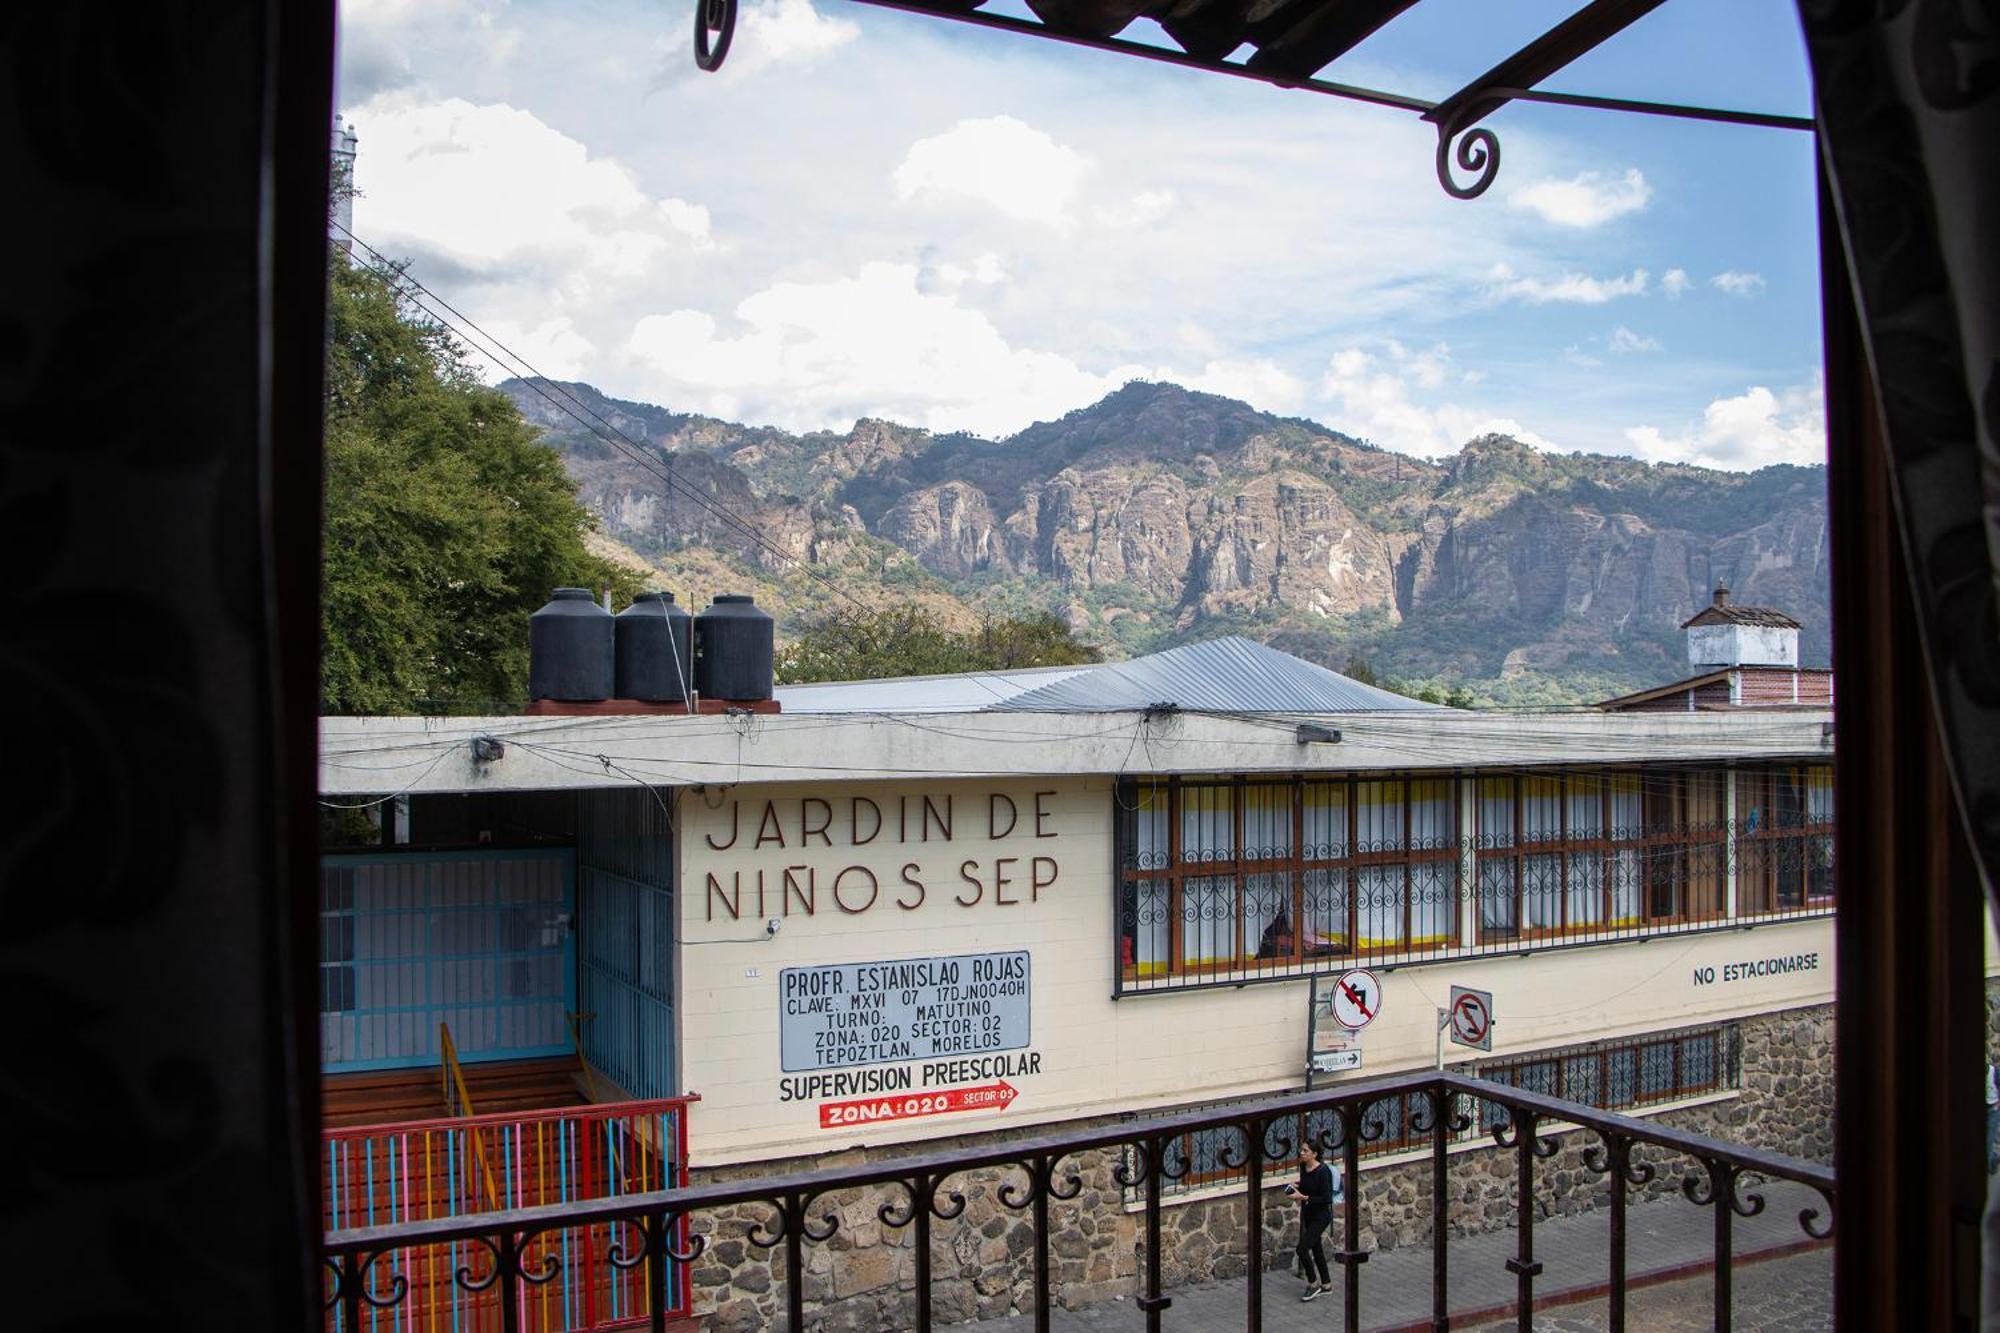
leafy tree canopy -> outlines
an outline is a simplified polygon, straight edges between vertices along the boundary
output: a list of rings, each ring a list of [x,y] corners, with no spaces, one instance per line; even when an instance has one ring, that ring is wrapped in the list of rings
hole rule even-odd
[[[778,660],[778,678],[786,683],[868,679],[1098,662],[1098,651],[1076,639],[1058,617],[1044,612],[1006,618],[989,618],[969,632],[953,631],[921,607],[906,606],[877,611],[843,610],[832,612],[800,627]]]
[[[424,321],[398,298],[394,274],[335,259],[330,266],[323,581],[322,707],[328,714],[467,713],[516,710],[526,701],[528,617],[557,585],[609,587],[626,598],[640,589],[636,575],[586,552],[584,536],[593,523],[555,450],[542,445],[509,398],[479,383],[450,333]]]

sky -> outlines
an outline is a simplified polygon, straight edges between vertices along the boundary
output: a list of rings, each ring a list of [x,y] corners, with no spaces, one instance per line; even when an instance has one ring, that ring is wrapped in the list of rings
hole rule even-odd
[[[844,431],[860,416],[997,438],[1086,405],[1134,379],[1169,380],[1425,457],[1449,456],[1474,435],[1501,430],[1541,447],[1737,469],[1825,460],[1811,135],[1516,102],[1487,121],[1502,143],[1500,175],[1479,200],[1452,200],[1435,181],[1433,131],[1412,114],[836,0],[747,0],[723,70],[695,68],[687,0],[345,0],[336,105],[359,135],[354,230],[543,371],[624,397],[753,424]],[[1673,0],[1544,85],[1567,90],[1809,116],[1811,94],[1792,0]],[[1577,0],[1425,0],[1320,77],[1437,99],[1575,10]],[[1125,36],[1168,44],[1144,21]]]

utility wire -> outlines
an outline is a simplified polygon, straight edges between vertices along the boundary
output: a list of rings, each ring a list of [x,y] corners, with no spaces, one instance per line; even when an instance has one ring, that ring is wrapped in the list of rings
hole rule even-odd
[[[412,289],[437,305],[435,309],[410,290],[401,292],[408,300],[471,344],[472,348],[504,372],[521,377],[526,386],[560,412],[661,480],[667,487],[691,500],[778,558],[799,569],[829,591],[864,612],[871,609],[817,569],[769,539],[762,531],[676,475],[670,466],[663,471],[645,449],[566,388],[548,376],[364,240],[336,222],[331,225],[376,260],[380,269],[396,287]]]

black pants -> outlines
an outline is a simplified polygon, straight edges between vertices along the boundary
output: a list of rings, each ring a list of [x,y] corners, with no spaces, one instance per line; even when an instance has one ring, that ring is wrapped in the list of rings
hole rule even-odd
[[[1316,1272],[1319,1285],[1330,1285],[1330,1275],[1321,1239],[1331,1223],[1330,1213],[1315,1211],[1302,1214],[1297,1252],[1306,1280],[1314,1281]]]

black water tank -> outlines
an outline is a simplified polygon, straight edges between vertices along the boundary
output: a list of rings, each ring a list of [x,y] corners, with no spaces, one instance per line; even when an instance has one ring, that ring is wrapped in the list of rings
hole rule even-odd
[[[672,592],[649,592],[640,594],[630,607],[615,618],[615,697],[650,702],[681,703],[687,700],[694,687],[693,633],[691,616],[675,603]]]
[[[550,601],[530,617],[530,698],[573,702],[601,701],[611,697],[614,684],[614,617],[598,604],[588,588],[556,588]]]
[[[746,595],[717,595],[709,608],[695,618],[697,653],[696,677],[698,690],[704,698],[739,701],[767,700],[773,696],[774,620],[755,606],[753,598]]]

